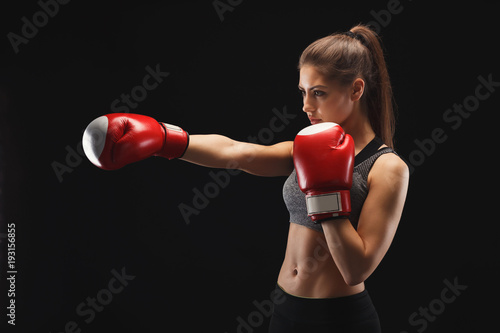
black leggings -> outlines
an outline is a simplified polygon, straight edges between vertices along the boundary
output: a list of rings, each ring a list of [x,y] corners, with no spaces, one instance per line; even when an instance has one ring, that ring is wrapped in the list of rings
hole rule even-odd
[[[343,297],[320,299],[299,297],[288,294],[278,286],[276,288],[274,302],[274,310],[269,329],[269,333],[299,333],[303,332],[312,333],[379,333],[381,330],[378,316],[370,297],[366,290],[358,294]]]

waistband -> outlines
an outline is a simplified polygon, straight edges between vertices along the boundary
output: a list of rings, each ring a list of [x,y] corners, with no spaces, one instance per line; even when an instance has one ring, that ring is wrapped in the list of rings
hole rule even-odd
[[[376,311],[367,290],[365,290],[357,294],[335,298],[307,298],[295,296],[290,294],[285,291],[277,284],[275,289],[274,306],[274,313],[293,321],[298,322],[333,322],[337,321],[348,322],[354,322],[371,318],[377,316]]]

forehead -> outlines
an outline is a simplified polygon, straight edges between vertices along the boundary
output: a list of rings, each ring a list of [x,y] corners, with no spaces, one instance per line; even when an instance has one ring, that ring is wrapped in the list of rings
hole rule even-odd
[[[315,67],[310,65],[304,65],[300,70],[299,86],[305,87],[312,86],[320,84],[324,84],[328,83],[329,80]]]

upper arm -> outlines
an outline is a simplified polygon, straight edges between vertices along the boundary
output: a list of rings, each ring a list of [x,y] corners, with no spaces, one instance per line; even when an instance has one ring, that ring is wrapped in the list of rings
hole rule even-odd
[[[288,176],[293,170],[293,141],[287,141],[268,146],[241,142],[232,147],[235,149],[234,156],[238,156],[236,163],[238,168],[248,173],[260,176]]]
[[[393,239],[400,220],[408,188],[409,172],[407,165],[395,154],[384,154],[377,159],[370,172],[368,180],[369,187],[369,191],[361,212],[357,230],[365,245],[365,252],[371,263],[372,270],[378,265],[387,251]]]

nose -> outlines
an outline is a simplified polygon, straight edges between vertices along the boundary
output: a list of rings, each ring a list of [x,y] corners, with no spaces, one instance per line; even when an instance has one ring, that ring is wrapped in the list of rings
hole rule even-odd
[[[314,102],[313,96],[310,95],[312,94],[306,93],[303,98],[303,111],[307,113],[308,112],[313,112],[316,110],[316,106]]]

